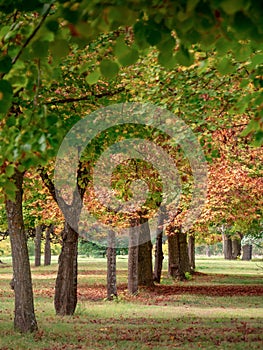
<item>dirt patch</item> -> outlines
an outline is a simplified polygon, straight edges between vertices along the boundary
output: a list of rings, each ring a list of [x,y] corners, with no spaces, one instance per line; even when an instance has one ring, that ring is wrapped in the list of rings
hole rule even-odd
[[[218,285],[196,286],[192,285],[186,286],[174,286],[158,285],[153,288],[141,288],[140,293],[139,299],[146,302],[151,298],[157,297],[161,296],[168,299],[175,295],[179,295],[188,294],[225,297],[238,296],[263,296],[263,286],[257,285],[242,285],[244,286],[236,285]],[[80,286],[78,289],[78,295],[80,299],[85,300],[91,300],[95,301],[106,297],[106,288],[103,284],[90,287]],[[134,297],[130,297],[127,291],[127,284],[122,284],[118,286],[118,292],[123,294],[123,295],[128,301],[130,298],[134,299]]]

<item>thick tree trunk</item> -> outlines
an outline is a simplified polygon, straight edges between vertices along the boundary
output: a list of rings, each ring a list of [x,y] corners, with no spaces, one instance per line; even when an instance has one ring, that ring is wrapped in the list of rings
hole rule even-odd
[[[190,268],[191,270],[195,270],[195,239],[195,235],[193,234],[189,234],[188,239],[188,252]]]
[[[154,285],[153,280],[152,256],[152,245],[149,225],[148,220],[142,219],[140,221],[141,225],[139,228],[139,238],[138,261],[138,286],[144,286],[151,287]]]
[[[226,234],[222,234],[223,238],[223,244],[224,258],[228,260],[231,260],[232,258],[232,241],[231,236]]]
[[[252,258],[252,245],[248,244],[244,245],[242,248],[243,252],[242,256],[242,260],[247,261],[251,260]]]
[[[238,238],[234,238],[232,242],[233,253],[232,254],[232,258],[235,259],[241,255],[241,240]]]
[[[161,278],[163,261],[164,257],[162,245],[163,245],[163,235],[164,225],[165,215],[166,214],[161,211],[159,215],[158,220],[156,234],[155,254],[154,273],[154,281],[160,284]]]
[[[78,234],[71,228],[67,222],[65,222],[64,227],[62,234],[62,249],[59,258],[59,265],[55,289],[55,298],[54,302],[56,314],[61,315],[71,315],[74,313],[77,303],[77,274]]]
[[[12,283],[15,295],[15,310],[14,325],[15,329],[23,333],[36,331],[38,329],[34,309],[33,294],[31,273],[28,252],[26,235],[25,234],[22,210],[22,196],[23,192],[22,188],[23,180],[23,174],[16,170],[14,177],[13,175],[14,182],[17,188],[16,197],[14,202],[10,200],[6,200],[6,208],[8,223],[8,227],[11,244],[12,252],[13,276]]]
[[[115,232],[111,230],[108,234],[108,238],[107,257],[107,298],[108,300],[112,300],[115,295],[116,298],[117,294],[116,271],[116,257],[115,236]]]
[[[129,230],[129,241],[128,262],[128,290],[130,294],[136,294],[138,291],[138,241],[139,243],[138,236],[138,232],[136,231],[136,227],[131,226]]]
[[[170,233],[168,236],[168,271],[171,276],[180,280],[184,280],[186,278],[185,275],[186,272],[190,272],[190,268],[187,243],[186,234],[182,232],[181,227],[174,233]]]
[[[51,264],[51,244],[50,246],[51,240],[51,233],[53,233],[54,227],[55,226],[51,225],[46,228],[45,246],[44,255],[44,265],[46,266]]]
[[[41,265],[41,243],[42,227],[43,226],[39,225],[35,228],[35,261],[35,266],[37,267]]]

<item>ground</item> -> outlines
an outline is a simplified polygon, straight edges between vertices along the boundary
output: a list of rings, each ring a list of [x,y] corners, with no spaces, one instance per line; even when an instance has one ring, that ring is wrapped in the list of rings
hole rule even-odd
[[[39,328],[36,334],[20,336],[12,330],[13,306],[13,292],[8,285],[12,275],[10,260],[6,259],[0,268],[0,301],[1,305],[0,316],[0,350],[25,349],[40,349],[44,350],[67,349],[214,349],[261,349],[263,340],[263,307],[262,303],[263,289],[263,277],[262,262],[225,261],[221,259],[197,259],[197,273],[187,282],[177,282],[167,277],[167,270],[163,272],[162,284],[150,289],[140,289],[138,296],[130,296],[127,291],[127,258],[118,258],[118,298],[111,302],[105,300],[106,259],[90,259],[79,257],[79,274],[78,305],[75,315],[70,317],[59,317],[54,315],[53,299],[57,265],[55,260],[50,267],[32,268],[35,297],[35,305]]]

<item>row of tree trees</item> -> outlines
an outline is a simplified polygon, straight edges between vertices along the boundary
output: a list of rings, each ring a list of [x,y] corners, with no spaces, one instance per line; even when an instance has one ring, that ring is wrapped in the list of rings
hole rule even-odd
[[[262,7],[252,1],[194,1],[162,2],[143,1],[139,3],[132,0],[122,4],[118,1],[102,2],[82,0],[76,3],[71,1],[34,1],[26,2],[9,1],[1,4],[1,20],[0,101],[1,123],[0,138],[1,194],[6,208],[8,227],[12,248],[15,301],[15,328],[23,332],[37,330],[37,322],[35,317],[31,276],[23,214],[23,188],[26,173],[38,168],[53,200],[58,201],[52,180],[52,161],[64,136],[83,114],[83,110],[90,112],[100,106],[129,100],[137,101],[143,98],[164,105],[175,111],[198,132],[208,160],[219,154],[212,145],[218,139],[223,138],[226,152],[231,148],[231,138],[236,139],[234,156],[246,164],[248,153],[253,166],[251,171],[242,169],[243,178],[250,178],[243,192],[245,203],[251,202],[245,209],[254,208],[244,220],[247,229],[252,221],[259,219],[257,191],[251,197],[249,190],[256,185],[260,190],[260,180],[254,169],[260,161],[257,151],[250,153],[246,142],[252,139],[255,145],[262,145]],[[58,314],[71,314],[75,310],[77,285],[77,248],[78,234],[66,219],[62,233],[62,245],[56,289],[55,306]],[[140,234],[147,243],[138,246],[132,245],[129,255],[130,272],[129,279],[130,291],[136,290],[138,282],[153,279],[145,268],[150,266],[150,242],[147,221],[151,210],[158,206],[158,198],[152,196],[147,213],[138,212],[130,224],[130,241],[134,238],[136,223],[147,223]],[[192,176],[186,159],[179,153],[175,157],[175,149],[160,132],[154,140],[152,132],[150,139],[157,141],[178,160],[178,165],[185,180],[183,188],[183,200],[176,216],[169,227],[171,246],[184,247],[186,239],[181,228],[184,212],[190,199]],[[90,169],[105,147],[118,139],[118,133],[116,127],[114,132],[102,135],[105,143],[99,138],[88,146],[88,152],[79,163],[76,193],[85,201],[85,192],[92,196],[90,189]],[[239,221],[241,227],[244,216],[239,211],[240,195],[233,206],[234,211],[226,217],[229,196],[222,199],[223,206],[214,211],[213,206],[217,200],[216,190],[210,189],[210,205],[199,224],[199,233],[204,229],[204,221],[219,224],[223,217],[228,224]],[[153,59],[154,73],[145,78],[144,72],[138,72],[140,55],[147,61]],[[81,212],[74,197],[72,204],[74,211],[66,213],[77,223]],[[114,274],[114,249],[108,254],[109,264],[109,282]],[[237,135],[242,130],[246,145],[239,148]],[[234,165],[231,158],[224,159],[224,173]],[[127,74],[130,64],[134,64],[134,83]],[[229,96],[220,96],[220,86],[228,87]],[[212,82],[217,79],[215,70],[222,74],[215,90]],[[248,74],[238,81],[237,75],[244,70]],[[228,84],[222,78],[224,74],[231,77]],[[125,164],[126,168],[122,172],[122,178],[131,164]],[[180,88],[185,85],[185,95],[180,94]],[[157,63],[170,70],[168,75]],[[217,115],[213,114],[219,106],[223,107]],[[174,261],[170,267],[170,271],[176,271]],[[141,90],[140,85],[147,86],[147,92]],[[158,182],[152,193],[158,193]],[[242,194],[241,188],[237,188],[235,194]],[[123,196],[127,195],[128,189],[124,187]],[[237,120],[242,120],[241,124],[231,124]],[[233,189],[229,185],[227,195]],[[106,219],[105,212],[99,214]],[[182,254],[180,263],[185,260]],[[109,235],[109,241],[115,238]],[[210,186],[217,182],[211,181]],[[148,137],[145,129],[144,136]]]

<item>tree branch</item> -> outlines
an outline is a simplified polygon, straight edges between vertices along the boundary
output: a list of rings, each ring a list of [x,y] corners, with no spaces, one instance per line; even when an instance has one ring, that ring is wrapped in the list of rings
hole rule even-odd
[[[49,191],[56,203],[58,203],[56,193],[54,184],[51,179],[44,167],[40,166],[38,167],[38,171],[43,182],[48,189]]]
[[[68,98],[64,99],[52,100],[48,102],[45,103],[46,105],[61,104],[71,103],[76,102],[89,100],[92,97],[98,98],[98,99],[109,96],[113,96],[121,92],[125,91],[125,88],[123,87],[120,88],[112,92],[107,92],[99,94],[94,94],[92,93],[79,98]]]

